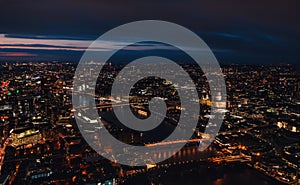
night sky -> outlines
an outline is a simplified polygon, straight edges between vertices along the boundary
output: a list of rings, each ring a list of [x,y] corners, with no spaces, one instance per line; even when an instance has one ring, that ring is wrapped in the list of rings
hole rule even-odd
[[[121,1],[103,0],[53,0],[49,1],[41,0],[1,0],[0,5],[0,61],[79,61],[81,55],[91,42],[105,32],[117,26],[133,21],[154,19],[173,22],[186,27],[199,35],[212,49],[218,60],[222,63],[268,64],[285,63],[292,63],[297,64],[300,59],[300,10],[300,1],[294,0],[288,1],[254,0],[245,2],[240,0],[212,0],[208,1],[192,0],[154,0],[150,1],[136,0]],[[114,43],[105,43],[108,48]]]

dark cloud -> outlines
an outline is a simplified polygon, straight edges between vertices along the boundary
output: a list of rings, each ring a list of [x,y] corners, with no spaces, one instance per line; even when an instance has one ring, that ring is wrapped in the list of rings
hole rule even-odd
[[[146,19],[162,19],[185,25],[192,29],[201,31],[206,30],[211,31],[221,29],[232,29],[252,27],[259,29],[278,29],[279,32],[291,31],[300,32],[300,27],[298,22],[299,12],[298,14],[299,1],[290,1],[283,3],[283,1],[256,1],[220,0],[205,1],[189,0],[184,1],[180,0],[162,0],[142,1],[138,0],[120,1],[112,1],[106,0],[102,1],[90,0],[53,0],[49,1],[43,0],[10,0],[8,1],[1,1],[0,19],[2,32],[27,32],[36,34],[41,33],[45,33],[58,32],[70,34],[99,34],[107,29],[130,21]]]
[[[300,49],[300,39],[299,8],[300,2],[296,0],[285,1],[257,0],[250,1],[230,0],[213,0],[209,1],[189,0],[154,0],[150,1],[132,0],[125,1],[97,0],[53,0],[49,1],[43,0],[8,0],[0,2],[0,32],[8,34],[13,34],[12,37],[17,37],[17,35],[28,35],[32,37],[47,35],[54,37],[64,37],[68,39],[76,38],[91,39],[95,39],[106,31],[119,25],[132,21],[148,19],[156,19],[170,21],[184,26],[195,32],[200,36],[212,47],[231,51],[233,52],[221,52],[216,54],[219,59],[228,61],[237,60],[249,62],[253,60],[268,60],[267,62],[279,60],[291,60],[287,62],[297,62],[300,58],[297,51]]]

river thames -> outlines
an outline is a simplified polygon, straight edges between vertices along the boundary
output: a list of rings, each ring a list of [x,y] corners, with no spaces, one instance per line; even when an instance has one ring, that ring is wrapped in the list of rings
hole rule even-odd
[[[188,166],[175,166],[165,169],[154,170],[145,174],[141,174],[131,178],[126,181],[125,185],[138,185],[142,184],[161,185],[281,185],[283,184],[251,168],[244,164],[224,164],[220,166],[211,166],[200,164],[192,164]]]

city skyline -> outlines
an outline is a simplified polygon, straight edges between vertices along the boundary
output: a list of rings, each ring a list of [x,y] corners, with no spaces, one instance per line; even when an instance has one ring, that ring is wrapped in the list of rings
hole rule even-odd
[[[0,185],[192,185],[300,185],[300,54],[299,1],[293,0],[286,2],[266,0],[259,1],[215,0],[204,2],[193,0],[114,1],[104,0],[30,0],[22,1],[0,1]]]
[[[0,64],[2,80],[0,91],[0,138],[1,142],[0,157],[0,182],[10,182],[7,184],[68,184],[101,183],[107,185],[130,185],[170,183],[174,177],[169,176],[174,173],[178,178],[178,184],[182,184],[189,175],[198,174],[197,178],[193,177],[189,179],[189,185],[199,182],[199,177],[203,178],[203,183],[246,184],[287,184],[294,185],[299,183],[299,140],[300,92],[299,73],[293,65],[264,66],[229,65],[222,68],[228,92],[226,114],[221,128],[216,137],[209,133],[205,133],[206,129],[217,127],[215,120],[216,112],[211,111],[212,101],[209,88],[203,73],[191,64],[181,64],[192,76],[198,92],[200,108],[198,123],[190,140],[181,139],[166,141],[161,141],[177,127],[177,120],[185,107],[180,102],[176,89],[181,88],[187,92],[191,89],[185,86],[174,88],[171,82],[157,78],[146,78],[133,85],[129,103],[126,95],[114,97],[110,93],[110,89],[118,72],[125,66],[106,64],[99,76],[94,98],[99,120],[94,118],[89,111],[94,102],[86,99],[86,95],[90,95],[89,88],[85,83],[73,89],[73,77],[77,64],[65,62],[51,62],[17,63]],[[156,129],[140,133],[125,126],[115,117],[114,110],[119,109],[122,114],[124,105],[130,105],[132,113],[139,118],[144,118],[151,114],[155,115],[155,121],[162,116],[166,118]],[[159,150],[151,151],[143,157],[135,154],[130,146],[120,151],[110,146],[111,142],[104,139],[101,131],[104,127],[118,140],[133,146],[143,146],[149,148],[161,146]],[[153,96],[163,98],[167,106],[166,116],[148,109],[149,101]],[[105,159],[117,155],[130,159],[132,166],[120,165],[117,161]],[[128,80],[140,73],[136,66],[131,66]],[[83,138],[84,133],[100,150],[96,152]],[[95,70],[87,70],[85,81],[98,74]],[[72,93],[76,93],[81,106],[73,106]],[[176,151],[172,145],[187,143],[181,150]],[[100,63],[89,62],[86,67],[93,69]],[[144,159],[147,165],[143,166],[134,165]],[[185,132],[186,127],[182,125],[178,130]],[[187,176],[175,174],[183,171]],[[152,160],[161,160],[156,165]],[[84,79],[78,79],[83,83]]]

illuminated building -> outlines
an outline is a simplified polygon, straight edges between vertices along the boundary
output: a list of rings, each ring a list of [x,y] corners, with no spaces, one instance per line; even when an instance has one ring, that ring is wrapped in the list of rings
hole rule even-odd
[[[42,140],[42,136],[39,130],[32,129],[26,130],[21,129],[13,132],[10,137],[11,137],[12,141],[12,145],[16,147],[20,147],[28,145],[34,145],[38,143],[38,142]]]

